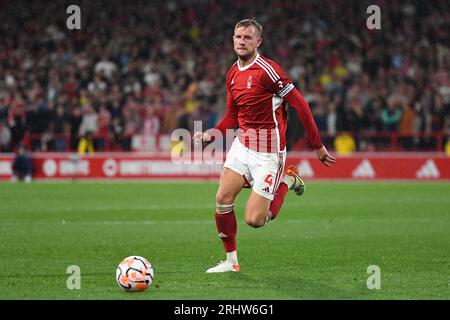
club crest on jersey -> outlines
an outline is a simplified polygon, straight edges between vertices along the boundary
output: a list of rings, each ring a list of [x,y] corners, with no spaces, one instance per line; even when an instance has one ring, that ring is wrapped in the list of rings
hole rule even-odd
[[[252,81],[252,76],[250,75],[247,81],[247,89],[251,89]]]

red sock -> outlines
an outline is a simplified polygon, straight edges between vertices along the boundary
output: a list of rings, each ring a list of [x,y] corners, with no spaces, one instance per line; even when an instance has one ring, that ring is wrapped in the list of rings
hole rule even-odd
[[[219,235],[223,243],[226,252],[231,252],[236,250],[236,244],[237,224],[235,215],[233,210],[231,212],[224,214],[218,214],[216,211],[215,216],[216,224]]]
[[[283,182],[281,182],[276,193],[274,198],[270,205],[269,212],[270,210],[271,216],[271,220],[275,219],[277,216],[281,208],[284,201],[285,196],[288,190],[289,190],[287,184]]]

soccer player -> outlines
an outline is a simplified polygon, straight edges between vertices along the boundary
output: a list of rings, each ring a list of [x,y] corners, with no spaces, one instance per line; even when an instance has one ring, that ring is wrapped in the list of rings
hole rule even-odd
[[[278,64],[260,55],[257,50],[262,42],[262,26],[254,19],[245,19],[236,24],[233,37],[234,49],[238,59],[229,70],[226,77],[227,97],[227,112],[215,128],[225,134],[226,130],[239,127],[237,135],[227,155],[220,181],[219,189],[216,195],[216,208],[215,217],[217,229],[226,251],[226,260],[207,270],[207,273],[228,272],[235,272],[240,270],[237,256],[236,243],[237,225],[234,210],[234,201],[239,192],[245,187],[252,187],[245,211],[245,222],[255,228],[263,227],[267,222],[276,218],[283,203],[287,190],[292,189],[298,196],[304,192],[304,183],[296,167],[290,166],[283,177],[286,154],[286,132],[287,122],[286,101],[295,109],[319,160],[326,166],[331,166],[336,160],[327,150],[323,144],[308,104],[283,71]],[[195,142],[210,142],[213,134],[206,132],[195,132],[193,138]]]

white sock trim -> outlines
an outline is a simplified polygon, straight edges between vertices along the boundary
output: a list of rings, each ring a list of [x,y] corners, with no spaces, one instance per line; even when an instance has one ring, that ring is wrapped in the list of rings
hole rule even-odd
[[[294,177],[286,175],[283,180],[283,182],[287,185],[289,189],[292,189],[295,184],[296,180]]]
[[[234,204],[228,204],[230,205],[224,204],[216,204],[216,212],[220,214],[227,214],[233,211],[234,209]]]

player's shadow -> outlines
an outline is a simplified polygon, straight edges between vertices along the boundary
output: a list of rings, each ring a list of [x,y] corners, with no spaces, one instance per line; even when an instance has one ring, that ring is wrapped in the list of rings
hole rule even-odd
[[[255,289],[260,288],[261,295],[257,295],[253,297],[242,297],[245,299],[258,299],[303,300],[359,300],[372,299],[376,298],[371,290],[365,288],[365,284],[355,282],[351,288],[344,288],[329,284],[324,280],[320,280],[314,281],[290,274],[284,274],[281,270],[278,274],[271,276],[269,275],[263,279],[244,272],[237,274],[229,274],[235,283],[242,287],[250,288],[254,287]]]

